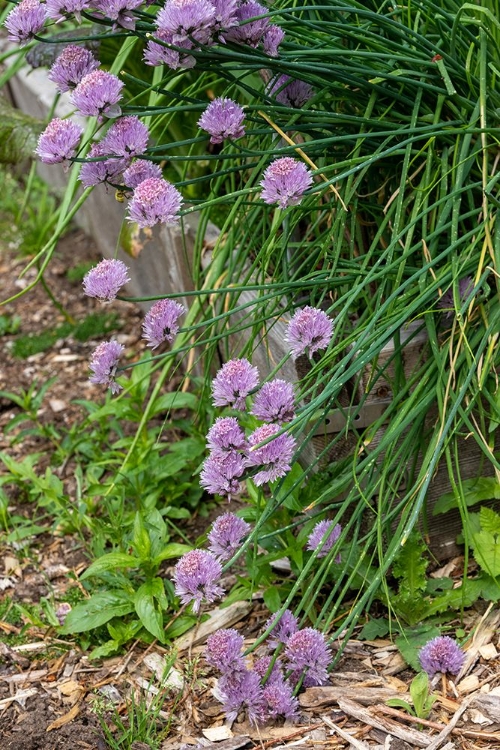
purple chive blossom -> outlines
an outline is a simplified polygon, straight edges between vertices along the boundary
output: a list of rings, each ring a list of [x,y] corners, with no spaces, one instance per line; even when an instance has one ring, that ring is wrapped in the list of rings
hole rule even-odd
[[[279,53],[278,48],[285,36],[285,32],[277,25],[269,25],[266,30],[263,37],[263,49],[265,53],[271,57],[277,57]]]
[[[304,354],[310,356],[319,350],[327,348],[333,334],[333,322],[326,313],[317,308],[307,306],[296,311],[289,323],[286,338],[291,352],[294,359]]]
[[[282,209],[299,204],[305,192],[313,183],[312,175],[303,162],[297,160],[291,157],[282,157],[271,163],[264,172],[263,178],[260,184],[263,189],[261,195],[264,202],[271,205],[277,203]]]
[[[314,628],[309,627],[298,631],[291,636],[285,648],[285,655],[288,660],[288,667],[294,671],[294,678],[298,681],[306,669],[303,683],[304,687],[320,686],[326,684],[328,680],[327,669],[331,661],[331,650],[327,644],[324,635]]]
[[[337,540],[339,539],[342,529],[340,524],[334,525],[332,521],[326,520],[322,520],[315,525],[308,539],[306,549],[312,551],[318,550],[317,557],[320,558],[327,556]],[[336,556],[335,560],[336,564],[341,562],[340,554]]]
[[[263,691],[263,695],[266,705],[266,717],[273,718],[280,716],[292,721],[297,718],[299,705],[298,699],[294,696],[292,685],[288,682],[281,678],[265,685]]]
[[[186,311],[183,305],[172,300],[167,299],[163,299],[156,302],[146,314],[143,323],[143,337],[148,341],[148,345],[153,349],[157,348],[161,344],[165,342],[171,343],[175,338],[179,329],[178,319]]]
[[[94,374],[90,378],[90,382],[94,384],[100,384],[108,386],[113,394],[117,393],[123,387],[116,383],[114,379],[119,359],[125,348],[126,347],[113,340],[108,342],[101,342],[93,352],[90,363],[90,368]]]
[[[237,0],[213,0],[212,3],[215,9],[215,17],[213,27],[213,32],[218,33],[220,41],[225,41],[225,34],[224,32],[233,27],[238,25],[237,13],[238,5]]]
[[[62,120],[56,117],[47,126],[39,138],[35,152],[43,163],[52,164],[63,162],[75,155],[77,147],[83,131],[81,127],[70,120]]]
[[[203,550],[194,549],[181,557],[175,567],[173,578],[175,585],[175,592],[180,598],[183,604],[193,602],[193,612],[197,614],[203,600],[210,603],[221,597],[225,590],[216,582],[221,578],[222,570],[221,565],[211,553]]]
[[[63,626],[67,616],[72,608],[70,604],[66,602],[61,602],[55,612],[55,615],[58,621],[60,626]]]
[[[239,25],[230,29],[225,36],[226,40],[242,44],[247,44],[253,47],[257,47],[269,26],[269,17],[255,18],[259,16],[267,16],[268,12],[267,8],[253,0],[249,0],[241,4],[237,10],[236,17]],[[254,18],[257,20],[249,20]]]
[[[210,142],[215,144],[222,143],[224,139],[228,138],[233,140],[242,137],[245,132],[243,125],[245,115],[243,109],[236,103],[228,98],[216,98],[207,107],[198,122],[199,127],[209,133],[211,137]]]
[[[229,559],[239,549],[242,539],[249,533],[251,526],[242,519],[231,513],[225,513],[217,518],[214,522],[207,538],[210,543],[208,548],[221,562]]]
[[[458,298],[460,303],[463,303],[471,293],[474,287],[474,282],[472,278],[467,276],[458,281]],[[449,290],[442,294],[438,302],[438,307],[449,310],[453,310],[455,306],[454,301],[453,288],[450,288]]]
[[[117,105],[121,98],[121,91],[124,85],[116,76],[100,69],[97,69],[86,75],[77,86],[74,90],[71,96],[71,101],[81,114],[85,116],[95,116],[101,118],[103,114],[114,118],[120,114],[120,109]]]
[[[79,23],[81,22],[81,12],[84,10],[89,8],[90,4],[89,0],[46,0],[45,6],[47,17],[52,19],[57,22],[62,21],[74,15]]]
[[[225,453],[217,452],[211,453],[204,462],[203,467],[200,473],[200,483],[203,488],[207,490],[210,494],[219,495],[226,497],[230,500],[232,496],[239,494],[242,490],[242,486],[239,480],[244,471],[244,462],[242,457],[238,452],[231,451]]]
[[[90,187],[104,182],[117,183],[120,179],[121,175],[127,164],[127,160],[118,158],[108,158],[83,163],[80,170],[79,179],[85,187]],[[87,158],[92,159],[107,156],[107,150],[100,142],[92,145],[90,150],[87,155]]]
[[[282,666],[280,661],[269,655],[266,655],[256,660],[253,666],[253,670],[257,673],[262,680],[266,679],[266,684],[268,685],[283,680],[283,677],[281,669]]]
[[[455,640],[448,636],[438,636],[427,643],[419,652],[419,660],[422,668],[431,678],[438,672],[445,674],[449,673],[456,676],[460,671],[463,665],[465,658],[465,654]]]
[[[231,406],[236,409],[245,410],[245,399],[251,391],[257,387],[259,378],[259,374],[257,368],[252,366],[247,359],[240,359],[230,360],[223,365],[212,382],[213,405],[218,406]]]
[[[99,67],[99,61],[96,60],[92,52],[81,46],[73,45],[67,45],[58,56],[49,71],[48,78],[56,84],[58,91],[62,93],[74,89],[86,75]]]
[[[310,85],[302,81],[293,79],[287,75],[281,75],[271,84],[268,91],[269,95],[274,96],[279,103],[289,107],[300,108],[314,96],[314,90]]]
[[[263,694],[263,689],[260,683],[259,675],[253,671],[247,670],[246,671],[233,673],[222,676],[219,680],[218,687],[218,691],[222,700],[224,710],[227,720],[231,722],[235,720],[240,710],[246,709],[249,721],[254,724],[263,721],[264,717],[265,704]]]
[[[150,40],[147,45],[144,52],[143,58],[146,64],[152,66],[166,65],[174,71],[180,67],[187,68],[195,67],[196,59],[191,55],[182,54],[155,41]],[[154,34],[155,38],[160,40],[168,44],[173,44],[173,35],[169,33],[157,30]],[[194,44],[188,39],[183,42],[182,47],[185,49],[192,49]]]
[[[8,40],[22,45],[30,40],[43,28],[45,20],[45,5],[36,0],[21,0],[9,13],[5,20],[5,25],[8,31]]]
[[[116,259],[104,259],[87,272],[83,280],[83,286],[84,292],[87,296],[94,297],[107,302],[115,299],[121,287],[131,280],[128,275],[128,268],[124,262]]]
[[[193,39],[201,44],[205,44],[209,42],[211,35],[211,29],[215,19],[215,7],[207,0],[169,0],[158,13],[156,20],[156,26],[160,32],[171,35],[173,44],[180,47],[185,47],[184,42]]]
[[[247,447],[245,435],[238,421],[235,417],[218,417],[207,434],[207,444],[210,450],[223,452],[243,450]]]
[[[93,6],[107,18],[115,22],[112,29],[114,29],[118,26],[131,30],[135,30],[136,19],[132,12],[142,4],[143,0],[93,0]]]
[[[278,620],[278,615],[272,615],[265,624],[264,629],[266,630],[273,625],[273,629],[267,639],[267,645],[272,649],[276,649],[281,644],[286,645],[292,635],[298,631],[298,621],[291,611],[286,609]]]
[[[246,666],[242,654],[244,639],[235,629],[222,629],[217,631],[208,637],[204,655],[207,662],[223,674],[240,671],[246,671]]]
[[[101,142],[102,147],[111,155],[121,156],[128,159],[143,154],[147,147],[149,135],[147,127],[135,116],[125,116],[114,122],[107,132]]]
[[[152,177],[141,182],[135,189],[128,208],[129,213],[128,220],[137,222],[141,228],[149,227],[159,223],[175,224],[179,221],[178,213],[182,203],[182,197],[179,191],[171,184],[161,178]]]
[[[263,445],[256,447],[262,442],[280,431],[280,426],[272,424],[265,424],[254,431],[249,437],[250,448],[246,462],[247,467],[260,467],[260,469],[252,478],[255,484],[259,486],[267,482],[271,482],[285,475],[290,470],[292,457],[295,449],[296,443],[295,439],[290,435],[283,433]]]
[[[125,185],[130,188],[134,189],[143,181],[150,178],[161,178],[162,174],[160,166],[148,160],[138,159],[127,168],[123,174],[123,180]]]
[[[268,422],[274,422],[281,424],[292,420],[295,414],[295,403],[294,390],[292,384],[280,379],[275,379],[264,384],[255,396],[251,413],[259,419]]]

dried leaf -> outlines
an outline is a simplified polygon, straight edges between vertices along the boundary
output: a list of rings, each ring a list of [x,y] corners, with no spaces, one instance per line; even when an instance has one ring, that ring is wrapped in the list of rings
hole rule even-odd
[[[53,731],[51,730],[57,729],[73,721],[80,712],[80,704],[75,704],[67,713],[59,717],[46,728],[46,732]]]

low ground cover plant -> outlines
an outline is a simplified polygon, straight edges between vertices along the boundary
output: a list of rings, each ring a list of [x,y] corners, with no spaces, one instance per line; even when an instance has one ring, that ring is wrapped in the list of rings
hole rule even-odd
[[[145,234],[161,223],[181,226],[195,213],[200,221],[192,259],[193,290],[149,298],[141,330],[151,354],[126,364],[123,344],[111,337],[100,342],[89,359],[90,381],[108,391],[104,405],[86,402],[89,431],[63,435],[62,448],[76,457],[82,481],[78,503],[64,497],[64,489],[47,468],[42,489],[32,460],[21,467],[5,454],[8,478],[59,515],[89,543],[92,562],[80,579],[92,595],[66,613],[60,633],[99,632],[95,657],[112,653],[133,637],[168,641],[197,622],[206,605],[248,597],[260,587],[275,627],[297,626],[260,671],[246,669],[239,634],[221,633],[208,645],[207,660],[221,672],[220,693],[229,720],[244,706],[252,720],[295,716],[297,691],[309,684],[324,684],[334,663],[325,636],[343,646],[374,602],[384,602],[388,622],[368,621],[365,633],[397,632],[406,661],[427,673],[459,673],[460,647],[439,639],[417,660],[418,649],[440,632],[447,615],[483,598],[498,601],[498,513],[486,507],[471,515],[470,489],[485,481],[485,500],[498,498],[498,332],[499,328],[497,210],[498,4],[493,0],[478,7],[449,0],[398,4],[344,2],[303,5],[168,0],[161,4],[20,0],[4,18],[11,42],[24,47],[32,64],[47,66],[54,90],[68,99],[72,114],[52,117],[37,140],[36,157],[68,171],[68,187],[56,216],[54,232],[30,262],[41,281],[60,235],[92,189],[123,205],[124,233]],[[414,529],[425,522],[434,473],[441,465],[447,468],[451,491],[434,509],[459,508],[465,551],[462,584],[427,577],[427,546]],[[82,292],[110,306],[122,295],[135,260],[103,259],[84,274]],[[238,513],[224,512],[196,545],[175,524],[208,497],[244,502]],[[174,371],[198,366],[192,393],[164,391]],[[415,686],[414,713],[424,719],[433,706],[424,677]],[[479,453],[475,477],[464,477],[460,454],[468,443]],[[220,579],[231,565],[240,565],[237,584],[226,593]],[[203,239],[210,221],[221,230],[208,259]],[[291,646],[304,638],[317,659],[311,666]],[[194,418],[180,418],[181,439],[169,441],[177,420],[171,409],[189,409]],[[253,362],[258,346],[266,349],[267,372]],[[481,571],[469,577],[469,548]],[[273,564],[285,558],[290,569],[280,577]],[[231,680],[226,671],[229,652],[237,667]],[[333,417],[342,421],[336,433],[325,429]],[[378,398],[384,409],[364,419]],[[64,36],[53,36],[54,24],[64,25]],[[279,326],[282,349],[272,351]],[[167,576],[165,562],[178,560]]]

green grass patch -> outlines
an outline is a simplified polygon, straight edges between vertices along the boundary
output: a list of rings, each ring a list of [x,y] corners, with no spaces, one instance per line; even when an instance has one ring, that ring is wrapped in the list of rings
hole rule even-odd
[[[77,341],[84,342],[94,338],[98,339],[104,335],[120,329],[122,325],[116,313],[93,313],[77,324],[65,323],[60,326],[40,333],[20,335],[15,338],[12,353],[16,358],[25,359],[38,353],[51,349],[59,339],[73,336]]]

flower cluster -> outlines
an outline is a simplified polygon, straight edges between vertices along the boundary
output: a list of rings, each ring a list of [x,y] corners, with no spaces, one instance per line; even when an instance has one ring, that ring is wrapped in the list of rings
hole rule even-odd
[[[296,618],[289,610],[285,610],[279,620],[275,615],[266,624],[266,631],[274,622],[273,639],[268,639],[267,644],[271,650],[284,646],[282,653],[268,654],[255,661],[251,669],[242,655],[244,641],[242,636],[234,629],[220,630],[208,637],[205,652],[205,660],[220,673],[216,695],[223,705],[227,720],[233,721],[241,710],[245,710],[251,723],[257,724],[280,716],[292,721],[298,718],[298,700],[294,694],[294,688],[300,681],[303,686],[325,685],[328,680],[328,668],[331,661],[331,650],[326,641],[324,635],[314,628],[299,629]],[[276,638],[279,630],[281,637]]]
[[[303,162],[291,157],[283,157],[275,160],[268,166],[264,173],[260,184],[262,188],[261,196],[264,202],[271,205],[277,203],[281,209],[300,204],[306,190],[312,185],[313,180],[312,175]]]
[[[316,524],[308,538],[306,548],[311,551],[317,551],[317,558],[326,557],[333,547],[335,543],[339,538],[343,529],[340,524],[334,525],[333,521],[323,520]],[[335,559],[336,564],[341,562],[341,556],[339,552]]]
[[[196,63],[196,56],[190,53],[204,47],[213,45],[219,42],[230,42],[262,48],[265,54],[275,58],[279,53],[279,47],[285,36],[283,30],[278,26],[270,23],[267,8],[253,0],[245,2],[214,0],[168,0],[156,16],[154,38],[148,42],[144,54],[144,61],[149,65],[155,66],[164,64],[173,69],[193,67]]]

